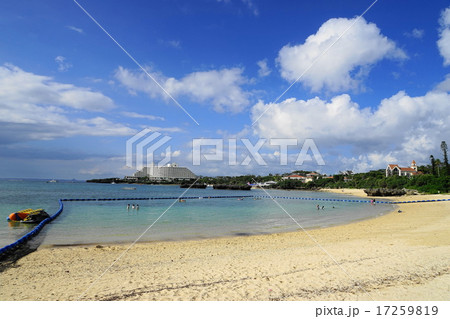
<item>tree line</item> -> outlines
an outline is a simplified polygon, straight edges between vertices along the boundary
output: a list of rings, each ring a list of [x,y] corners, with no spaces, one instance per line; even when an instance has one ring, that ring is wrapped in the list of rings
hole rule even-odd
[[[353,188],[366,189],[370,188],[409,189],[413,189],[421,192],[434,194],[439,193],[448,193],[450,188],[450,170],[448,160],[448,148],[446,142],[442,141],[441,145],[442,157],[442,161],[430,154],[430,164],[417,167],[420,174],[412,176],[392,176],[386,177],[385,169],[374,170],[366,173],[359,173],[348,176],[341,174],[334,175],[332,179],[328,178],[319,178],[311,182],[305,183],[295,180],[283,180],[275,187],[285,189],[307,189],[330,188]]]
[[[448,150],[446,142],[442,141],[441,146],[442,156],[442,160],[436,158],[430,154],[430,164],[417,167],[420,174],[413,176],[392,176],[386,177],[385,169],[374,170],[364,173],[358,173],[350,175],[338,174],[334,175],[333,178],[322,176],[312,181],[305,183],[299,180],[289,179],[282,179],[283,175],[278,174],[274,175],[270,174],[266,176],[247,175],[237,176],[202,177],[198,182],[209,184],[221,184],[236,185],[249,183],[261,183],[269,181],[275,181],[278,183],[271,186],[271,188],[286,189],[294,189],[313,190],[323,188],[349,188],[368,189],[372,188],[409,189],[416,190],[420,192],[433,194],[440,193],[448,193],[450,188],[450,171],[448,161]],[[309,171],[296,171],[292,173],[303,175],[310,173]]]

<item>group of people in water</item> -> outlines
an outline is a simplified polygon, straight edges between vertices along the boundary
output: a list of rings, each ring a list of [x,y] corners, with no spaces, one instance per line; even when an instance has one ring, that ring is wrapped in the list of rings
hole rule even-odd
[[[319,210],[321,209],[324,210],[325,208],[325,206],[321,206],[321,208],[319,204],[318,203],[316,207],[318,211]],[[335,207],[336,206],[332,206],[333,210]]]
[[[131,210],[130,209],[138,211],[139,209],[139,205],[137,204],[127,204],[127,211]]]
[[[319,204],[316,205],[317,210],[321,210],[320,209],[324,210],[325,208],[325,206],[321,206],[321,208]],[[376,201],[375,199],[371,199],[370,202],[370,204],[374,206],[375,204],[376,206]],[[336,206],[332,206],[333,210],[335,207]]]

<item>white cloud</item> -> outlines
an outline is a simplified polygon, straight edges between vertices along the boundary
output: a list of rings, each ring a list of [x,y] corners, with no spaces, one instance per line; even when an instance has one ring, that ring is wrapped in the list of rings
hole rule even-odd
[[[78,33],[82,34],[84,33],[83,29],[72,26],[67,26],[67,28]]]
[[[69,117],[73,111],[104,112],[116,107],[111,99],[99,92],[93,92],[87,88],[77,87],[73,85],[54,82],[50,77],[33,74],[12,65],[0,66],[0,140],[2,144],[20,141],[50,139],[77,135],[100,136],[120,136],[133,134],[134,130],[120,124],[112,122],[103,117],[98,116],[91,118],[87,117],[79,118]]]
[[[162,152],[161,154],[161,158],[169,157],[170,158],[179,157],[181,155],[181,151],[180,150],[176,150],[172,152]],[[149,158],[150,161],[153,158]]]
[[[264,77],[269,75],[271,72],[271,71],[267,64],[267,59],[265,59],[258,61],[257,64],[259,67],[258,74],[260,77]]]
[[[166,77],[162,74],[154,72],[150,74],[164,87],[167,92],[176,97],[181,96],[186,96],[196,102],[212,104],[215,111],[237,113],[242,112],[249,103],[249,93],[243,90],[241,86],[249,81],[242,75],[243,69],[239,68],[204,71],[191,73],[180,79],[170,78]],[[148,94],[151,98],[160,97],[167,99],[167,95],[142,71],[134,71],[126,69],[120,66],[115,73],[115,78],[128,89],[131,94],[135,94],[139,91]]]
[[[313,91],[325,89],[334,92],[358,88],[372,65],[385,58],[407,59],[406,55],[394,42],[383,35],[375,24],[366,22],[363,18],[359,19],[333,18],[324,23],[315,34],[309,36],[303,44],[297,45],[286,45],[279,52],[277,60],[279,64],[282,77],[289,81],[294,81],[313,64],[315,64],[298,80]],[[337,42],[324,54],[320,55],[337,40]],[[338,39],[346,31],[345,35]]]
[[[92,91],[89,88],[77,87],[71,84],[65,84],[54,82],[51,77],[38,75],[24,71],[14,65],[6,64],[0,67],[0,97],[2,102],[10,104],[17,103],[26,103],[44,105],[64,105],[68,107],[90,111],[104,112],[112,109],[116,107],[111,99],[101,93]]]
[[[337,96],[328,101],[317,98],[305,100],[288,99],[282,102],[270,105],[265,104],[261,101],[252,107],[252,118],[256,119],[266,108],[271,106],[255,125],[255,132],[259,137],[272,138],[296,138],[300,141],[310,138],[314,139],[318,147],[336,152],[343,148],[350,148],[356,159],[352,168],[356,170],[363,170],[364,165],[371,168],[380,168],[380,162],[385,164],[392,159],[405,161],[418,160],[426,160],[433,150],[438,149],[441,140],[450,135],[450,113],[448,109],[450,102],[450,96],[447,92],[437,91],[431,91],[423,96],[411,97],[401,91],[391,97],[383,100],[375,110],[362,108],[346,94]]]
[[[436,90],[438,90],[446,92],[450,92],[450,74],[447,74],[445,80],[441,82],[436,86]]]
[[[151,131],[158,132],[168,132],[172,133],[183,132],[183,129],[182,129],[178,127],[162,127],[150,126],[146,126],[143,128],[147,128],[151,130]]]
[[[405,162],[399,161],[397,157],[390,152],[385,153],[376,151],[370,153],[353,157],[339,157],[338,161],[343,168],[339,168],[343,170],[349,169],[356,173],[361,172],[366,172],[370,170],[375,169],[385,168],[389,164],[396,163],[405,166],[410,163],[411,159],[407,159]]]
[[[58,65],[58,71],[62,72],[66,71],[72,67],[72,64],[66,62],[66,58],[62,56],[57,56],[55,59],[55,61]]]
[[[441,27],[439,41],[438,39],[437,43],[440,53],[444,59],[444,66],[449,66],[450,64],[450,7],[448,8],[447,8],[442,12],[441,17],[439,22]]]
[[[405,32],[405,35],[408,37],[419,39],[423,38],[425,31],[423,29],[419,29],[415,28],[410,32]]]
[[[134,118],[141,118],[151,120],[159,120],[163,121],[166,120],[162,117],[151,115],[140,114],[135,112],[121,112],[121,114],[127,117]]]
[[[112,157],[104,156],[106,157],[93,157],[81,160],[76,161],[72,161],[71,165],[75,168],[78,168],[78,172],[85,178],[99,177],[124,176],[131,175],[137,170],[123,165],[127,158],[118,156]],[[63,164],[67,167],[67,162]]]

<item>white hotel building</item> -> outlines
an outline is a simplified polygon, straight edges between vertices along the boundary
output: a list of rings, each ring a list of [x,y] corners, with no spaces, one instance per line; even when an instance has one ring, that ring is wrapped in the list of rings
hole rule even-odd
[[[141,170],[136,172],[133,177],[147,177],[151,180],[165,180],[182,179],[180,180],[187,179],[194,179],[198,177],[186,167],[180,167],[175,163],[165,165],[160,167],[156,165],[152,165],[145,167]]]

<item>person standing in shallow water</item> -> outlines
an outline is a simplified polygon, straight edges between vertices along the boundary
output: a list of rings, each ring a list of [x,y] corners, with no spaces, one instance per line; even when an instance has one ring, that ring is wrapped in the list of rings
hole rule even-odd
[[[320,207],[318,203],[316,207],[317,207],[317,210],[320,210]]]

